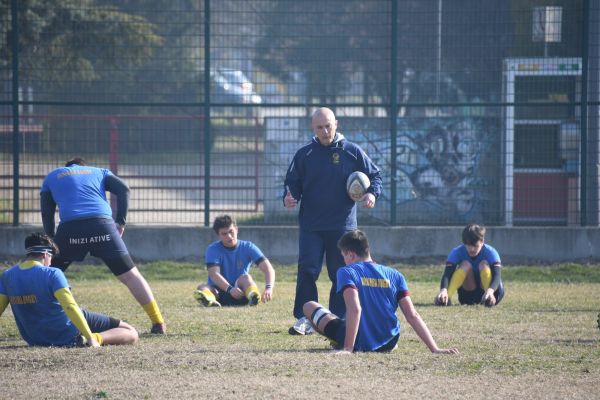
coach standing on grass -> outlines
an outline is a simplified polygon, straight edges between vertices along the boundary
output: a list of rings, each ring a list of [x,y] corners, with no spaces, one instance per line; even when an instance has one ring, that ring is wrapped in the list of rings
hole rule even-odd
[[[44,180],[41,190],[41,210],[44,229],[47,235],[54,239],[60,251],[60,256],[53,259],[53,264],[65,271],[72,261],[83,261],[88,252],[92,255],[101,258],[117,278],[126,286],[148,315],[152,322],[151,333],[166,334],[166,325],[149,285],[134,264],[121,237],[124,231],[129,199],[129,187],[109,170],[87,166],[83,158],[74,158],[66,163],[65,167],[58,168],[49,173]],[[116,217],[113,221],[111,208],[106,198],[106,190],[117,196]],[[60,221],[55,235],[55,211],[58,204]]]
[[[350,199],[346,191],[346,180],[353,171],[361,171],[369,177],[372,184],[361,201],[365,208],[374,208],[376,200],[381,192],[381,178],[379,169],[358,145],[346,140],[342,134],[337,131],[337,121],[333,112],[327,108],[319,108],[312,114],[312,129],[315,135],[309,143],[298,150],[288,168],[285,180],[284,206],[292,210],[300,201],[299,220],[299,253],[295,300],[293,314],[297,321],[289,330],[290,334],[309,334],[315,332],[309,320],[303,316],[303,305],[310,301],[318,301],[318,294],[316,282],[320,274],[324,256],[326,263],[329,277],[332,283],[329,298],[329,307],[336,315],[344,317],[345,307],[342,296],[336,293],[336,275],[338,268],[344,265],[344,260],[337,246],[337,242],[344,233],[357,228],[356,203]]]

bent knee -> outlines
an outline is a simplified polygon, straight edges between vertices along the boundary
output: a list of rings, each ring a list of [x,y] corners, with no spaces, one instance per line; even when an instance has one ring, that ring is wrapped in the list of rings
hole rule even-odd
[[[491,269],[490,265],[489,264],[486,260],[482,260],[479,265],[478,267],[480,271],[486,269]]]
[[[464,260],[462,261],[461,261],[458,267],[462,269],[466,272],[468,272],[472,271],[473,267],[471,263],[469,261],[465,260]]]
[[[122,321],[120,321],[119,328],[124,329],[125,333],[127,340],[126,339],[127,344],[134,344],[138,342],[139,338],[139,334],[135,328],[131,325],[126,322]]]
[[[310,319],[311,316],[315,309],[321,306],[320,304],[314,301],[309,301],[303,305],[303,312],[306,317]]]

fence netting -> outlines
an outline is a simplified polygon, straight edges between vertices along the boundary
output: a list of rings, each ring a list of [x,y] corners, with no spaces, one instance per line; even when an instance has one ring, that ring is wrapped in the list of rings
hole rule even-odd
[[[295,224],[296,213],[284,209],[281,198],[286,170],[295,151],[312,138],[310,116],[318,106],[330,107],[337,115],[339,131],[362,147],[383,172],[383,192],[374,209],[358,211],[361,225],[460,225],[470,222],[498,225],[598,225],[599,164],[600,0],[459,0],[253,0],[29,1],[3,0],[0,9],[0,224],[40,224],[39,189],[46,173],[78,155],[91,165],[109,168],[131,186],[129,224],[209,224],[216,215],[230,212],[242,224]]]

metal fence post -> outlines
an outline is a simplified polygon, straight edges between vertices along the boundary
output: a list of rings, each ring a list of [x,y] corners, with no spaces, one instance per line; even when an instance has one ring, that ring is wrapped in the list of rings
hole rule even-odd
[[[109,117],[109,131],[110,129],[109,138],[110,138],[109,145],[109,168],[113,174],[118,175],[119,153],[119,136],[118,117],[115,115]],[[117,205],[117,197],[112,192],[110,195],[110,201],[111,207],[113,211],[113,217],[116,217]]]
[[[397,25],[398,19],[398,0],[392,0],[391,25],[391,80],[390,103],[390,131],[391,135],[390,142],[391,147],[390,156],[390,207],[390,225],[396,225],[397,221],[397,210],[396,206],[397,192],[396,172],[397,166],[397,129],[398,107],[398,97],[397,93],[398,87],[398,50],[397,35],[398,29]]]
[[[582,167],[581,176],[582,188],[581,195],[582,217],[581,225],[598,226],[600,222],[600,195],[599,191],[600,185],[600,170],[599,159],[600,145],[599,141],[600,117],[599,101],[600,97],[600,51],[599,47],[600,31],[598,24],[594,23],[600,15],[600,0],[585,0],[583,5],[582,50],[582,72],[581,151]]]
[[[18,15],[17,0],[11,0],[11,20],[12,38],[11,42],[12,54],[12,115],[13,137],[13,226],[19,226],[19,213],[20,209],[19,204],[20,199],[19,194],[19,164],[20,139],[19,112],[19,44]]]
[[[211,138],[211,128],[210,115],[211,111],[210,102],[210,79],[211,81],[210,70],[211,66],[210,59],[210,0],[205,0],[204,5],[204,93],[204,195],[204,226],[209,226],[210,222],[210,160]]]
[[[589,40],[589,0],[584,0],[582,10],[582,28],[581,32],[582,38],[582,59],[581,92],[581,113],[580,117],[581,147],[581,184],[580,201],[581,223],[582,227],[588,225],[588,185],[591,181],[588,176],[589,172],[588,163],[588,90],[589,81],[588,83],[589,54],[588,50]]]

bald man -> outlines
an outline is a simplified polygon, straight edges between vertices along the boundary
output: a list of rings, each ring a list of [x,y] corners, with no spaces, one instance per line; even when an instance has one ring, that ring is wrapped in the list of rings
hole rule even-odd
[[[325,258],[328,274],[332,284],[329,295],[329,308],[335,314],[342,317],[346,314],[343,297],[336,292],[336,278],[337,270],[344,265],[344,260],[337,246],[338,241],[344,233],[357,229],[356,204],[346,193],[346,180],[353,171],[361,171],[369,177],[371,185],[364,197],[360,201],[365,208],[373,208],[381,192],[381,177],[379,169],[358,145],[347,140],[337,129],[338,124],[333,111],[328,108],[319,108],[313,113],[311,125],[314,136],[310,142],[297,151],[287,171],[283,197],[284,206],[289,209],[293,209],[300,203],[299,215],[299,253],[296,292],[293,314],[297,321],[289,330],[290,335],[303,335],[315,333],[311,323],[303,314],[303,305],[310,301],[318,302],[318,293],[316,283],[322,268],[323,259]]]

